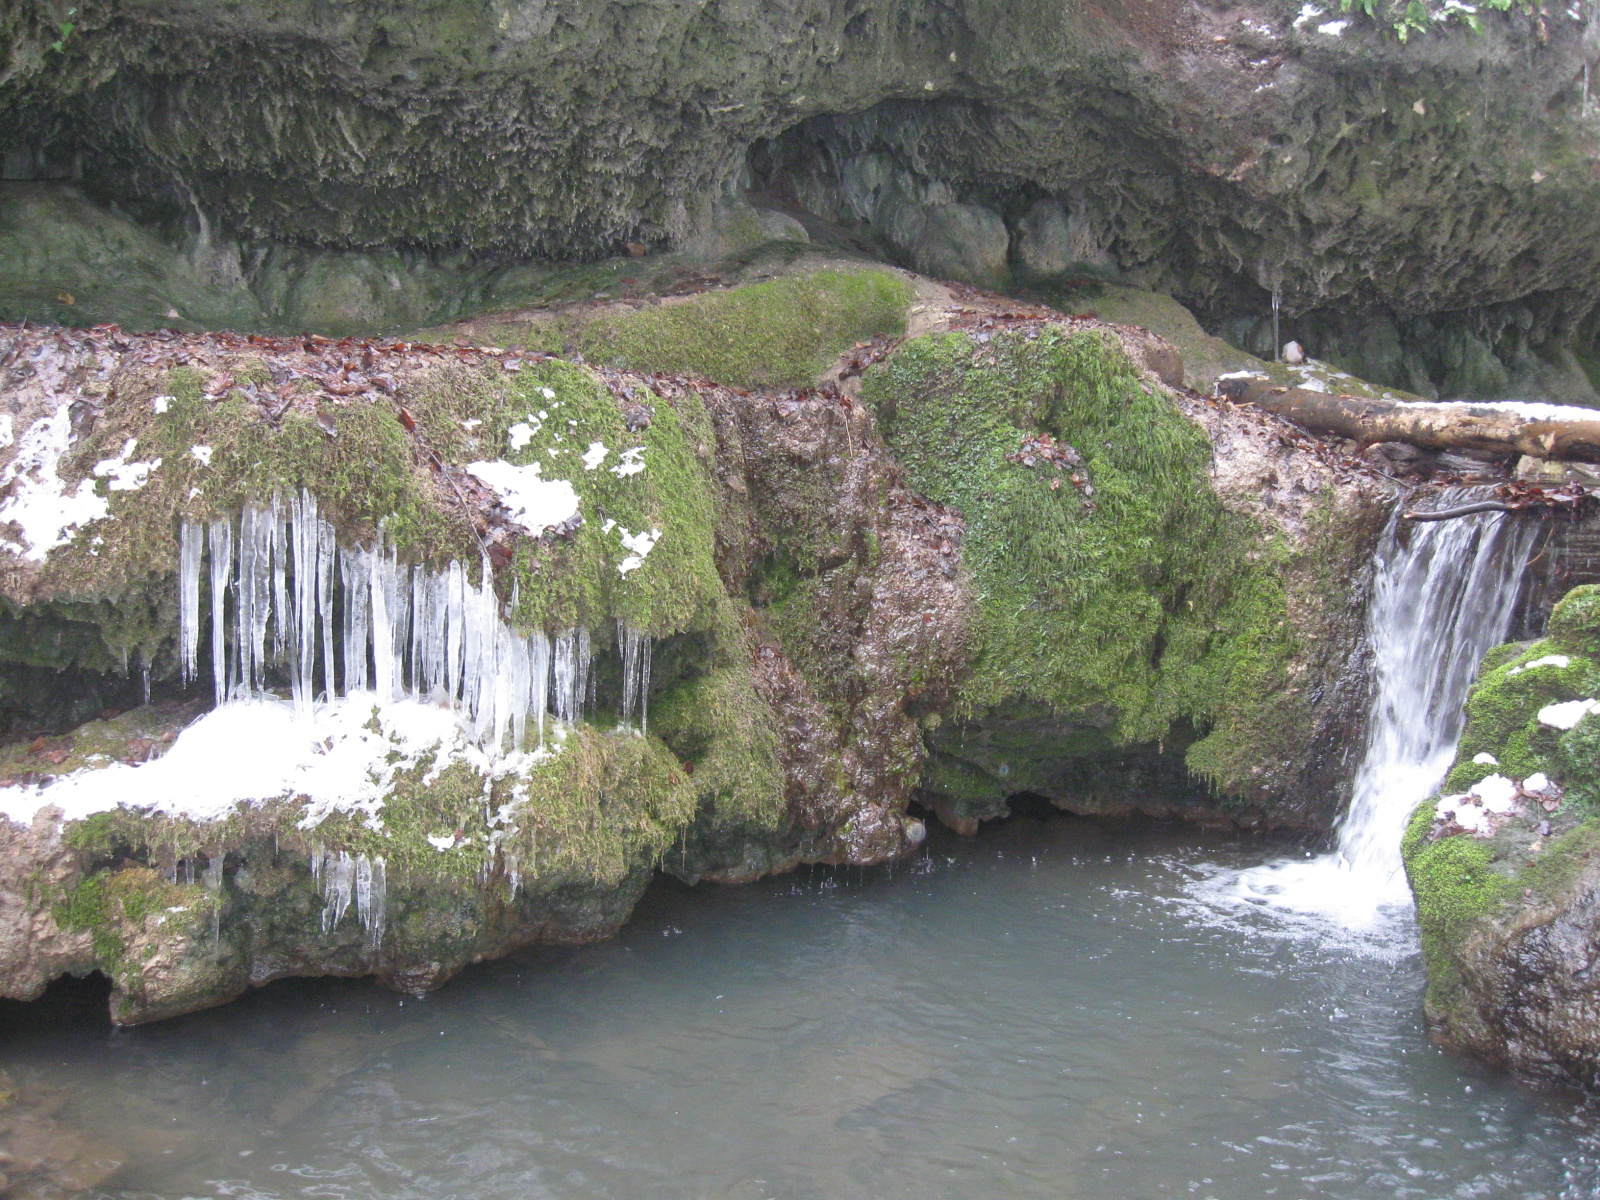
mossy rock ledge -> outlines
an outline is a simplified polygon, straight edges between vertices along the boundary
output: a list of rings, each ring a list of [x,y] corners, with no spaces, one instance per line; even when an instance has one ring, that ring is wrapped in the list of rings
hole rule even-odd
[[[1552,612],[1546,638],[1490,650],[1468,699],[1466,730],[1443,793],[1421,804],[1412,818],[1402,846],[1416,904],[1427,971],[1426,1012],[1436,1041],[1522,1072],[1590,1087],[1600,1081],[1600,982],[1590,972],[1600,950],[1600,720],[1592,712],[1600,681],[1600,587],[1586,584],[1570,591]]]
[[[1274,418],[1169,387],[1182,373],[1172,347],[1141,331],[951,293],[903,272],[834,262],[750,286],[629,304],[518,312],[406,341],[0,327],[0,523],[0,995],[31,999],[60,974],[106,973],[115,1020],[129,1024],[196,1010],[289,974],[370,975],[411,992],[436,987],[466,965],[526,945],[602,938],[623,922],[655,871],[730,884],[807,862],[869,864],[910,855],[926,833],[915,803],[968,830],[1027,791],[1079,812],[1149,813],[1325,831],[1344,800],[1343,751],[1361,732],[1363,570],[1390,500],[1382,482],[1286,435]]]

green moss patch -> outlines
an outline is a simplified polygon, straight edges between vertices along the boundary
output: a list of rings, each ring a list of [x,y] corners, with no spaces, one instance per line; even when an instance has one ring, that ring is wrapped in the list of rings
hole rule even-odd
[[[875,409],[886,438],[918,490],[963,512],[969,525],[963,553],[980,595],[971,673],[958,700],[957,717],[974,716],[1014,698],[1060,714],[1096,714],[1117,743],[1162,741],[1177,720],[1187,719],[1208,733],[1189,750],[1190,765],[1225,789],[1241,784],[1276,723],[1297,720],[1297,698],[1286,693],[1286,671],[1294,646],[1281,579],[1285,551],[1249,521],[1225,510],[1209,481],[1210,442],[1167,398],[1145,386],[1121,350],[1101,334],[1045,328],[999,334],[984,345],[966,334],[932,335],[908,344],[866,378],[862,395]],[[1054,469],[1032,469],[1014,460],[1026,439],[1044,433],[1075,448],[1092,496]]]
[[[1435,807],[1430,798],[1413,813],[1402,843],[1402,854],[1415,901],[1422,947],[1427,970],[1427,1000],[1431,1010],[1442,1013],[1460,1003],[1460,949],[1475,923],[1495,911],[1519,893],[1516,882],[1496,867],[1496,850],[1490,842],[1462,834],[1427,842]]]
[[[454,558],[475,570],[482,552],[461,493],[463,485],[486,507],[494,497],[469,477],[444,478],[434,458],[459,466],[481,458],[540,464],[543,478],[569,480],[580,498],[583,523],[570,537],[510,535],[515,566],[498,580],[524,626],[560,631],[582,625],[605,627],[615,617],[659,635],[701,622],[721,590],[712,559],[715,514],[708,468],[716,442],[703,406],[691,391],[669,404],[642,386],[633,390],[635,410],[647,414],[648,426],[630,431],[618,400],[590,369],[559,360],[529,361],[517,372],[445,362],[421,375],[403,397],[322,398],[315,411],[302,404],[272,421],[242,389],[262,386],[269,376],[261,362],[241,358],[224,376],[186,367],[132,381],[64,466],[63,476],[74,481],[134,440],[134,461],[161,461],[140,489],[106,493],[113,513],[50,556],[37,593],[60,601],[49,638],[39,638],[37,611],[0,613],[0,648],[15,642],[20,662],[46,658],[107,670],[135,647],[149,663],[175,626],[175,599],[166,580],[175,571],[178,519],[210,520],[303,488],[311,492],[345,544],[368,542],[380,533],[406,560],[438,567]],[[632,553],[622,538],[661,534],[634,569],[620,570]],[[217,378],[231,378],[235,385],[213,395]]]
[[[184,921],[187,914],[202,913],[209,915],[217,901],[201,887],[171,884],[154,871],[141,866],[127,866],[111,871],[104,871],[86,876],[54,906],[53,915],[63,929],[90,932],[98,966],[114,979],[121,975],[129,942],[152,916],[162,921],[173,918]]]
[[[692,775],[699,821],[710,829],[773,833],[785,820],[785,779],[780,759],[776,715],[756,691],[749,669],[750,639],[733,601],[725,601],[718,610],[710,669],[671,688],[652,706],[650,732],[662,738]]]
[[[914,292],[901,278],[883,271],[826,271],[670,300],[626,313],[608,313],[567,327],[570,340],[592,360],[632,370],[699,376],[730,386],[768,389],[810,386],[829,364],[857,341],[902,333]]]
[[[1519,780],[1538,771],[1552,771],[1560,732],[1539,722],[1536,715],[1545,706],[1583,696],[1597,665],[1593,659],[1567,649],[1568,643],[1547,639],[1515,648],[1509,655],[1493,652],[1485,662],[1498,664],[1483,670],[1468,695],[1465,728],[1445,788],[1452,792],[1465,791],[1485,777],[1498,772]],[[1528,669],[1527,664],[1559,654],[1569,659],[1567,668],[1549,664]],[[1494,757],[1498,765],[1473,763],[1474,757],[1486,753]]]

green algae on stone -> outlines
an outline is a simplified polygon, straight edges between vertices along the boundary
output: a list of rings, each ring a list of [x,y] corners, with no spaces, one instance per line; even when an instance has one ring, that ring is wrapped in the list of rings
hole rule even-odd
[[[1463,943],[1479,920],[1498,911],[1519,890],[1508,874],[1496,869],[1496,853],[1491,843],[1464,834],[1427,841],[1434,819],[1434,803],[1431,798],[1420,805],[1411,818],[1402,841],[1402,856],[1414,899],[1427,975],[1427,1002],[1431,1012],[1444,1013],[1462,1003],[1459,955]]]
[[[1600,720],[1590,715],[1565,732],[1538,721],[1539,711],[1548,705],[1592,697],[1600,675],[1600,588],[1587,584],[1573,590],[1554,607],[1545,638],[1531,643],[1514,643],[1490,649],[1467,698],[1464,731],[1443,790],[1461,793],[1493,773],[1519,780],[1543,771],[1564,789],[1563,803],[1553,812],[1531,811],[1508,822],[1491,838],[1459,834],[1428,840],[1435,823],[1436,796],[1424,801],[1413,813],[1400,847],[1416,905],[1428,977],[1429,1015],[1450,1028],[1471,1026],[1480,1019],[1467,1011],[1462,956],[1476,931],[1491,936],[1487,923],[1516,903],[1523,909],[1565,905],[1568,886],[1584,869],[1600,843]],[[1483,755],[1495,761],[1474,762]]]
[[[886,271],[864,269],[856,271],[827,270],[681,298],[629,312],[601,315],[572,329],[573,342],[594,360],[633,370],[700,376],[725,385],[769,389],[810,386],[833,359],[859,341],[903,332],[913,292],[904,280]]]
[[[718,606],[713,626],[712,656],[706,671],[677,683],[652,704],[650,720],[652,734],[661,738],[692,775],[697,800],[697,821],[713,829],[735,828],[774,833],[785,820],[785,779],[780,759],[776,714],[756,690],[749,668],[751,642],[735,601],[723,600]]]
[[[1510,657],[1495,655],[1496,666],[1481,671],[1466,701],[1466,722],[1455,760],[1444,786],[1450,792],[1464,791],[1490,774],[1499,773],[1518,779],[1551,768],[1559,731],[1538,722],[1538,712],[1548,705],[1581,698],[1596,668],[1596,660],[1572,650],[1568,641],[1550,638],[1515,648]],[[1527,665],[1559,655],[1569,660],[1566,667],[1547,662],[1534,668]],[[1492,755],[1496,763],[1477,763],[1472,760],[1482,754]]]
[[[1210,442],[1167,398],[1144,385],[1121,349],[1098,334],[1047,329],[997,334],[985,345],[963,334],[928,336],[908,344],[866,378],[862,392],[914,485],[930,498],[961,510],[968,524],[964,555],[980,597],[971,671],[957,703],[957,717],[976,715],[1016,697],[1059,714],[1104,714],[1102,722],[1118,743],[1161,741],[1179,720],[1190,720],[1208,733],[1189,752],[1190,763],[1226,791],[1261,749],[1247,731],[1293,699],[1282,694],[1295,639],[1286,614],[1280,549],[1258,527],[1225,509],[1209,482]],[[1026,438],[1041,432],[1077,448],[1092,498],[1061,473],[1011,462]]]

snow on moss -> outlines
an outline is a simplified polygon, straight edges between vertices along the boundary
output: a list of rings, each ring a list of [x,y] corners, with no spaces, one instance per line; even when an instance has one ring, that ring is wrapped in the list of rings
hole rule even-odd
[[[509,512],[511,521],[536,535],[570,520],[579,512],[579,498],[571,483],[565,480],[546,480],[541,477],[541,466],[537,461],[518,467],[504,460],[480,461],[467,464],[468,472],[494,490]]]
[[[473,740],[452,707],[413,699],[380,702],[374,693],[358,693],[317,706],[313,714],[297,716],[293,705],[269,697],[231,702],[211,711],[186,728],[163,757],[134,765],[123,763],[81,770],[47,785],[22,785],[0,788],[0,814],[26,825],[45,806],[58,807],[69,822],[118,808],[206,822],[225,819],[237,806],[299,798],[305,803],[298,828],[312,830],[334,813],[360,813],[371,828],[380,828],[382,808],[397,773],[432,757],[435,771],[454,761],[468,761],[482,776],[502,771]]]
[[[42,562],[50,551],[69,542],[78,528],[109,515],[108,501],[97,492],[93,479],[80,480],[76,485],[68,485],[59,474],[60,464],[72,441],[70,402],[63,402],[52,415],[38,420],[22,435],[15,455],[0,473],[0,488],[9,488],[9,494],[0,507],[0,522],[15,525],[21,532],[22,542],[0,541],[0,546],[33,562]]]

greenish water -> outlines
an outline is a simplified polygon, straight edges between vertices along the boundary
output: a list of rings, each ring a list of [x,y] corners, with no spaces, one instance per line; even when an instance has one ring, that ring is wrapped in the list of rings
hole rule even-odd
[[[1593,1112],[1480,1069],[1429,1045],[1419,1015],[1421,972],[1406,927],[1353,946],[1196,901],[1206,877],[1276,857],[1282,848],[1158,827],[1117,831],[1084,821],[1019,818],[967,842],[936,835],[925,858],[893,871],[809,871],[736,889],[656,887],[619,939],[587,949],[530,953],[475,970],[421,1002],[358,983],[307,981],[275,985],[223,1009],[137,1030],[9,1018],[0,1043],[10,1073],[36,1094],[55,1094],[63,1122],[120,1146],[130,1160],[102,1194],[120,1197],[493,1198],[908,1200],[1003,1198],[1274,1197],[1592,1197],[1600,1185]]]

